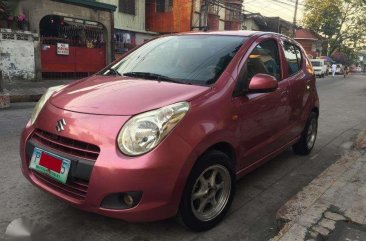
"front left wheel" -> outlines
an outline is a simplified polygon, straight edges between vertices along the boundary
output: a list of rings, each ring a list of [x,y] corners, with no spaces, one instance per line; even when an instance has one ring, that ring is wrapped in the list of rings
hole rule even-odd
[[[234,195],[235,187],[235,175],[230,158],[225,154],[219,151],[213,150],[203,155],[197,162],[193,168],[187,182],[182,198],[179,211],[179,216],[183,224],[194,231],[203,231],[211,228],[218,224],[223,218],[227,212],[231,204]]]

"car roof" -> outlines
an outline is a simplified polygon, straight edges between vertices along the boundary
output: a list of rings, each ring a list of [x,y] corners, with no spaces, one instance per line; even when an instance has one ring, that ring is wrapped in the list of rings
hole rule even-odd
[[[295,43],[300,46],[301,46],[297,41],[285,35],[273,32],[259,31],[240,30],[230,31],[226,31],[198,31],[184,32],[174,34],[176,35],[213,35],[230,36],[234,36],[253,37],[258,37],[264,35],[275,35],[284,38],[293,43]]]
[[[292,38],[282,34],[273,32],[259,31],[239,30],[230,31],[226,30],[222,31],[197,31],[183,32],[172,34],[168,34],[168,36],[171,35],[208,35],[235,36],[239,36],[251,38],[254,37],[259,37],[265,35],[274,35],[285,39],[293,44],[297,44],[295,45],[300,46],[302,45]]]
[[[251,37],[251,36],[267,34],[275,34],[277,33],[270,32],[254,31],[242,30],[239,30],[235,31],[196,31],[179,33],[178,35],[212,35],[237,36]],[[279,35],[278,33],[277,35]]]

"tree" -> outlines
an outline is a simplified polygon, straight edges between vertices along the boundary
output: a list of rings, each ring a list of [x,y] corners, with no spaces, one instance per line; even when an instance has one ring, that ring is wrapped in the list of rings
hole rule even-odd
[[[344,46],[339,49],[339,50],[335,52],[331,55],[332,59],[338,63],[345,64],[343,65],[351,66],[352,64],[356,64],[358,60],[358,56],[354,49],[347,47]]]
[[[318,33],[324,37],[328,44],[327,55],[331,56],[334,52],[339,51],[343,48],[348,47],[356,49],[360,48],[365,44],[366,34],[366,23],[365,19],[366,13],[366,5],[363,0],[305,0],[305,6],[303,23],[305,27]]]

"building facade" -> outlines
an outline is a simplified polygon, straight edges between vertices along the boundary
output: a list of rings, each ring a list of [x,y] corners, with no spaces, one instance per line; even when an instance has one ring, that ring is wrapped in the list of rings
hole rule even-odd
[[[145,12],[146,4],[145,0],[98,0],[98,2],[106,3],[112,5],[116,5],[117,7],[114,13],[114,26],[113,41],[114,43],[113,50],[115,54],[115,58],[117,58],[122,54],[140,44],[155,37],[157,33],[146,30],[146,25]]]
[[[87,76],[98,71],[112,61],[112,50],[113,16],[116,6],[109,4],[101,3],[91,0],[86,1],[82,0],[15,0],[9,1],[16,11],[8,11],[6,27],[4,22],[0,23],[2,28],[33,33],[33,38],[28,37],[27,40],[33,39],[34,55],[35,77],[37,79],[44,77],[54,78],[77,77]],[[9,34],[2,34],[3,37]]]
[[[265,17],[258,13],[250,13],[252,14],[247,14],[244,16],[244,20],[242,24],[242,28],[243,30],[258,31],[267,31],[268,27],[268,25],[267,21]]]
[[[243,29],[247,30],[258,31],[263,31],[274,32],[282,34],[291,37],[293,37],[293,33],[296,28],[292,23],[285,20],[279,17],[266,17],[258,13],[254,13],[250,14],[246,14],[242,25]]]
[[[193,3],[192,0],[146,0],[146,30],[162,33],[186,32],[191,30],[191,16]]]
[[[322,52],[323,44],[323,38],[319,35],[317,34],[313,31],[307,29],[303,29],[301,28],[296,30],[294,39],[301,44],[304,49],[309,57],[312,58],[320,57]]]
[[[218,30],[238,30],[242,27],[240,25],[242,13],[242,1],[240,0],[223,2],[223,1],[188,0],[146,0],[146,29],[156,32],[163,33],[171,33],[201,30],[209,30],[213,31]]]

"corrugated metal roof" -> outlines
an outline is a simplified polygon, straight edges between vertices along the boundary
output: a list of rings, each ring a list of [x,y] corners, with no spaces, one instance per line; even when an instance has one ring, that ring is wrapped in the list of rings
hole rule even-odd
[[[94,0],[52,0],[55,1],[72,4],[83,6],[95,9],[111,11],[115,11],[117,7],[117,6],[110,4],[109,4],[98,2]]]

